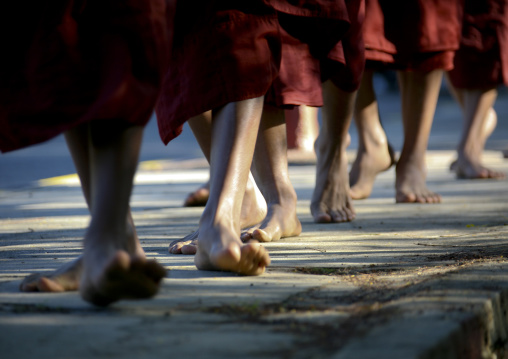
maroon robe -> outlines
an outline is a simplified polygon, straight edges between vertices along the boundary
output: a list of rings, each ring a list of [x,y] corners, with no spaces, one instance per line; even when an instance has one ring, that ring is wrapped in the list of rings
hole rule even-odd
[[[341,11],[336,10],[335,14],[346,14],[349,24],[347,28],[343,26],[323,30],[321,34],[309,31],[309,27],[305,27],[307,34],[305,41],[290,34],[284,28],[287,22],[283,22],[281,31],[282,47],[282,57],[279,76],[275,81],[267,97],[267,102],[279,106],[303,105],[319,107],[323,105],[322,82],[331,79],[344,91],[353,91],[358,89],[364,66],[364,52],[361,28],[364,14],[364,0],[350,0],[337,2],[335,6],[340,7]],[[324,48],[319,52],[313,49],[316,44],[314,39],[319,39],[323,42],[334,43],[333,48]],[[291,18],[295,28],[299,25],[301,18]],[[307,21],[323,22],[323,19],[309,17]],[[328,34],[323,41],[323,33]]]
[[[161,138],[166,144],[181,133],[183,124],[190,118],[212,109],[234,102],[266,95],[266,102],[279,106],[306,104],[317,106],[322,104],[319,64],[319,59],[324,59],[349,27],[348,9],[344,0],[253,0],[241,2],[230,0],[213,0],[198,8],[191,3],[180,2],[177,8],[175,38],[169,69],[156,110]],[[350,0],[357,3],[362,0]]]
[[[508,0],[465,0],[464,17],[461,45],[455,56],[454,69],[449,73],[452,84],[458,88],[474,89],[483,88],[492,88],[502,84],[508,85]]]
[[[0,36],[7,51],[0,59],[0,151],[10,151],[47,140],[79,124],[96,119],[120,119],[143,126],[148,120],[155,104],[167,64],[174,0],[110,0],[96,1],[74,0],[32,0],[23,2],[9,2],[0,6],[2,15]]]
[[[258,97],[264,95],[277,75],[280,52],[277,17],[276,12],[262,1],[249,1],[214,0],[204,2],[197,7],[193,1],[178,1],[175,20],[175,33],[169,70],[164,79],[162,92],[156,108],[160,136],[165,144],[180,134],[183,124],[190,118],[204,112],[232,102]]]
[[[450,70],[453,66],[453,58],[455,50],[459,47],[462,16],[462,0],[366,0],[364,36],[366,56],[370,66],[376,67],[381,63],[397,69],[427,71],[438,69]]]

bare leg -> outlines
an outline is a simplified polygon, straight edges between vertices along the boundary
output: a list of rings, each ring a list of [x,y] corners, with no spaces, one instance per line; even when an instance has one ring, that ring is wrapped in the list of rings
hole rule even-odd
[[[243,196],[242,205],[240,220],[241,227],[244,228],[259,223],[264,217],[267,211],[266,204],[250,172],[244,197]],[[212,147],[211,141],[212,125],[212,110],[190,119],[188,122],[199,144],[202,151],[210,164],[211,149]]]
[[[261,222],[266,215],[267,211],[266,203],[251,174],[250,173],[242,203],[240,222],[241,228],[246,228],[252,226]],[[192,131],[200,146],[200,147],[208,161],[210,161],[211,145],[212,119],[212,112],[209,111],[198,116],[191,118],[188,122]],[[173,254],[195,254],[197,250],[197,240],[200,232],[196,231],[183,238],[176,240],[170,243],[169,248],[169,252]],[[200,188],[206,187],[209,189],[209,181]]]
[[[264,272],[266,266],[270,264],[270,259],[265,248],[256,243],[243,244],[240,239],[240,213],[251,164],[263,106],[263,97],[231,103],[213,112],[212,129],[212,143],[216,144],[211,148],[210,165],[210,197],[202,215],[200,222],[197,253],[194,259],[198,269],[205,270],[218,270],[229,271],[247,275],[258,275]]]
[[[316,145],[317,162],[316,169],[316,183],[311,202],[311,212],[316,223],[342,222],[350,221],[355,218],[355,213],[350,195],[346,150],[349,143],[348,131],[351,121],[356,93],[349,93],[341,90],[330,80],[323,84],[324,106],[322,111],[323,121],[319,136]]]
[[[132,241],[126,221],[129,217],[129,201],[142,138],[143,128],[139,126],[126,126],[122,122],[106,121],[94,121],[90,125],[90,197],[91,221],[84,240],[83,269],[79,290],[84,299],[96,305],[107,305],[120,299],[152,297],[158,290],[159,284],[165,273],[165,269],[153,260],[146,260],[144,254],[140,254],[136,241]]]
[[[209,162],[211,143],[211,128],[212,112],[208,111],[204,113],[194,117],[188,120],[188,123],[203,153],[208,161]],[[183,205],[187,207],[194,206],[205,206],[209,197],[210,191],[209,180],[195,191],[189,193]]]
[[[441,83],[443,70],[435,70],[427,73],[415,71],[402,71],[398,73],[401,91],[403,124],[404,128],[404,143],[401,155],[396,166],[396,203],[437,203],[441,201],[441,196],[429,190],[426,185],[426,171],[425,156]]]
[[[506,174],[484,167],[481,162],[482,154],[487,140],[496,127],[497,121],[497,114],[493,108],[497,95],[497,89],[493,88],[487,89],[455,89],[449,80],[448,82],[449,86],[457,101],[460,105],[463,111],[464,117],[464,126],[460,142],[457,151],[457,160],[452,163],[450,169],[456,172],[458,178],[476,179],[489,178],[504,178]]]
[[[485,144],[487,140],[495,129],[497,125],[497,114],[494,108],[492,106],[488,111],[484,120],[481,132],[477,139],[477,144],[483,149],[485,148]],[[454,160],[450,165],[450,170],[455,172],[457,169],[458,160]]]
[[[357,127],[359,138],[359,144],[356,157],[349,174],[349,178],[351,189],[351,197],[354,199],[364,199],[369,197],[372,191],[375,179],[378,174],[390,168],[395,162],[395,157],[394,152],[389,144],[384,130],[380,121],[377,101],[373,86],[373,70],[365,70],[355,105],[354,114],[355,123]]]
[[[249,177],[246,188],[242,204],[240,223],[242,229],[250,227],[261,222],[267,213],[267,204],[262,194],[256,184],[252,174],[249,173]],[[171,242],[168,249],[169,253],[174,254],[179,254],[192,255],[196,254],[197,248],[197,242],[199,234],[199,230],[197,230],[192,233],[184,237]],[[209,187],[209,182],[206,183]]]
[[[211,145],[212,111],[208,111],[204,113],[189,119],[188,123],[203,153],[209,162],[210,158]],[[246,206],[242,207],[242,221],[244,221],[244,226],[250,226],[259,223],[266,214],[266,206],[263,200],[256,204],[260,207],[255,209],[250,206],[255,204],[255,201],[258,197],[259,191],[252,177],[250,175],[245,198]],[[187,207],[196,206],[205,206],[208,200],[210,193],[210,184],[208,180],[207,182],[194,191],[189,193],[183,205]],[[190,236],[197,238],[197,233]],[[182,242],[179,239],[173,243]]]
[[[314,144],[319,131],[318,116],[318,108],[304,105],[300,105],[290,110],[285,110],[286,125],[287,133],[287,157],[289,163],[315,163],[316,157],[314,149]]]
[[[83,256],[79,257],[70,262],[66,263],[50,274],[45,274],[37,273],[27,276],[22,282],[20,286],[21,291],[29,292],[33,291],[50,292],[58,292],[78,290],[83,266],[82,263]],[[83,194],[89,209],[91,205],[91,186],[90,169],[88,125],[82,125],[66,132],[65,137],[79,177]],[[145,257],[144,252],[139,242],[131,214],[129,209],[126,225],[127,229],[128,239],[138,256]]]
[[[255,177],[268,206],[268,213],[266,217],[261,223],[242,234],[242,240],[247,241],[251,239],[266,242],[290,236],[298,236],[301,232],[301,224],[296,214],[297,195],[289,179],[288,166],[286,152],[287,146],[284,110],[265,104],[262,116],[260,130],[256,144],[254,160],[254,167]]]

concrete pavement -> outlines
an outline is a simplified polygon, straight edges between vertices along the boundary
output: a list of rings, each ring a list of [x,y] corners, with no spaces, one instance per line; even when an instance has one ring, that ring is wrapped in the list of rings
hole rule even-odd
[[[446,168],[453,156],[451,151],[429,152],[429,185],[445,197],[440,205],[396,205],[393,199],[394,169],[380,175],[371,199],[355,202],[359,218],[350,223],[321,225],[313,224],[308,208],[314,179],[314,166],[291,167],[291,177],[299,196],[298,212],[303,224],[303,235],[267,244],[273,263],[264,276],[244,277],[223,273],[196,271],[191,256],[167,255],[167,243],[190,232],[196,227],[201,209],[179,207],[185,194],[206,178],[207,172],[198,162],[150,162],[141,165],[132,201],[135,221],[147,255],[158,260],[169,270],[158,296],[154,300],[118,303],[105,310],[92,307],[81,300],[77,293],[46,294],[18,292],[19,281],[30,272],[52,270],[80,253],[82,235],[88,219],[79,188],[70,176],[41,182],[34,188],[2,191],[0,211],[0,346],[3,358],[83,358],[87,357],[160,358],[164,355],[181,358],[486,358],[505,357],[508,337],[508,198],[507,181],[458,181]],[[508,161],[501,159],[498,152],[489,152],[486,157],[489,165],[508,172]]]
[[[141,163],[132,200],[133,214],[142,243],[149,257],[159,261],[169,270],[159,294],[152,300],[119,302],[106,309],[95,308],[80,299],[77,293],[46,294],[18,292],[19,281],[30,272],[50,271],[80,254],[82,236],[89,217],[74,175],[53,178],[21,186],[0,188],[0,357],[9,358],[289,358],[508,358],[508,180],[457,180],[447,169],[455,154],[447,146],[453,138],[429,150],[428,158],[428,186],[443,195],[443,203],[435,205],[394,204],[394,168],[379,176],[371,199],[355,202],[358,218],[350,223],[318,225],[313,223],[308,207],[314,183],[314,166],[291,166],[290,175],[299,197],[298,213],[303,225],[303,234],[266,244],[273,262],[264,276],[244,277],[225,273],[196,271],[191,256],[168,255],[168,243],[195,230],[202,208],[181,208],[186,194],[207,178],[207,169],[201,159],[149,161]],[[500,151],[490,151],[485,154],[485,164],[508,173],[508,161],[501,158]],[[441,141],[454,125],[443,120],[438,125]]]

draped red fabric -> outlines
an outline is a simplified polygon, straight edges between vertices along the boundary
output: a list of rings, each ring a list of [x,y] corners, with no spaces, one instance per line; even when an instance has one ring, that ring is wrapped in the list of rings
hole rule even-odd
[[[156,110],[161,138],[165,144],[180,134],[183,125],[189,118],[228,103],[266,95],[266,102],[279,106],[306,104],[313,106],[322,106],[321,82],[322,78],[320,65],[349,29],[351,4],[361,4],[364,0],[254,0],[241,2],[229,0],[214,0],[197,9],[192,3],[182,1],[178,3],[175,25],[175,39],[169,69]],[[346,60],[340,59],[342,68]]]
[[[464,20],[460,47],[455,56],[454,63],[454,68],[449,74],[454,87],[471,89],[484,88],[491,88],[503,84],[508,86],[508,0],[466,0],[464,10]]]
[[[367,60],[389,64],[398,69],[428,71],[436,69],[450,70],[453,66],[453,58],[454,52],[459,47],[462,18],[462,0],[366,0],[364,37]]]
[[[129,122],[142,125],[148,121],[159,92],[161,80],[167,66],[172,31],[171,27],[174,10],[174,0],[105,0],[97,1],[75,0],[29,0],[21,2],[11,1],[2,3],[0,12],[1,42],[6,50],[0,58],[0,151],[8,151],[45,141],[81,123],[94,120],[122,119]]]
[[[278,74],[280,55],[280,44],[277,15],[276,11],[262,0],[250,1],[211,0],[197,6],[191,1],[179,1],[177,5],[177,15],[175,19],[175,35],[169,69],[164,79],[161,95],[156,107],[159,131],[162,140],[166,144],[172,139],[178,136],[184,123],[190,118],[204,112],[231,102],[239,101],[264,95]]]

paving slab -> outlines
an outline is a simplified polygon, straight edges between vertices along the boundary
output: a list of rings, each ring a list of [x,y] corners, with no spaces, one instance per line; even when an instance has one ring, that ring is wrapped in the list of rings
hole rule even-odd
[[[450,150],[428,151],[428,186],[443,195],[443,204],[394,204],[394,169],[379,175],[371,198],[354,202],[358,218],[349,224],[314,224],[308,208],[314,184],[314,165],[291,166],[290,175],[298,194],[298,214],[303,226],[302,235],[266,244],[273,262],[264,276],[246,277],[224,273],[195,270],[192,256],[168,255],[167,249],[169,242],[192,232],[196,227],[203,208],[181,208],[186,194],[208,177],[203,161],[150,161],[141,163],[132,200],[132,208],[139,235],[148,257],[155,258],[169,270],[159,294],[151,300],[119,302],[106,309],[96,308],[81,300],[77,293],[22,293],[17,290],[21,279],[29,273],[50,271],[80,254],[83,233],[89,218],[75,175],[46,179],[32,186],[0,190],[0,350],[3,358],[159,358],[166,356],[183,358],[507,358],[508,347],[508,180],[457,180],[447,168],[454,155]],[[486,151],[485,160],[489,166],[508,172],[508,160],[503,159],[498,151]]]

